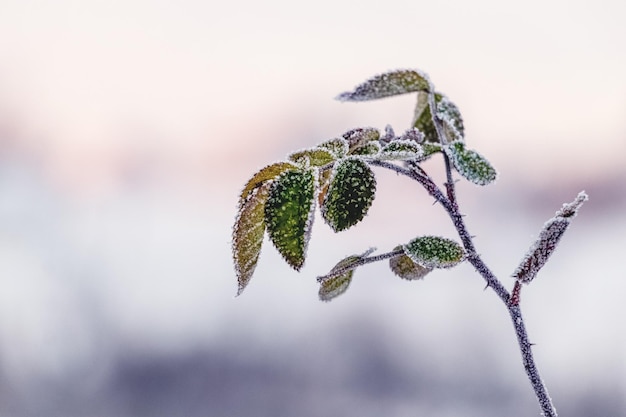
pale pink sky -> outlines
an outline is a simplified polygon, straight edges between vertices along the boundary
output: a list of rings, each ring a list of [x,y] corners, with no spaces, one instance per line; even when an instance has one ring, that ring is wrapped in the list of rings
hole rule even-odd
[[[356,105],[336,103],[331,98],[376,73],[395,68],[419,68],[428,72],[437,86],[459,104],[466,120],[468,141],[486,154],[519,168],[534,163],[533,175],[542,176],[556,162],[570,170],[584,162],[586,171],[594,174],[610,166],[621,166],[621,155],[626,149],[626,38],[626,4],[622,1],[527,1],[522,4],[489,0],[466,2],[451,1],[431,2],[394,0],[384,3],[321,0],[310,4],[273,0],[265,2],[185,1],[44,1],[4,0],[0,6],[0,123],[14,127],[17,139],[51,160],[51,175],[72,178],[79,170],[88,183],[91,174],[104,176],[128,155],[157,154],[174,164],[209,165],[214,169],[238,169],[231,157],[239,155],[255,167],[281,157],[291,148],[306,146],[361,124],[383,128],[388,122],[401,131],[411,119],[412,98]]]

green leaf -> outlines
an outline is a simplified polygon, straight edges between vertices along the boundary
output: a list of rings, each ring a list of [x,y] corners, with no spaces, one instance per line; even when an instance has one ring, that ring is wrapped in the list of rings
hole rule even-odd
[[[363,219],[371,205],[375,195],[376,185],[375,175],[365,162],[356,158],[348,158],[341,161],[336,165],[328,192],[322,206],[322,215],[324,219],[335,232],[344,230],[354,225]]]
[[[348,288],[352,280],[354,270],[350,270],[344,274],[333,277],[328,279],[321,282],[318,294],[320,300],[326,302],[330,301],[340,295],[344,293]]]
[[[265,230],[265,204],[267,200],[271,183],[267,182],[259,187],[252,190],[248,199],[243,202],[238,213],[233,230],[232,243],[232,247],[235,269],[238,281],[238,290],[237,295],[240,295],[249,282],[256,267],[261,249]]]
[[[391,142],[384,147],[381,152],[380,159],[387,160],[406,160],[419,159],[423,154],[422,146],[412,140],[400,139]]]
[[[358,263],[374,251],[376,248],[371,248],[359,255],[355,255],[349,256],[338,262],[327,275],[318,278],[320,285],[319,293],[318,294],[321,301],[329,301],[344,293],[346,291],[352,280],[354,270],[358,265]]]
[[[422,144],[423,153],[422,155],[419,159],[420,162],[428,159],[433,155],[437,153],[442,152],[442,146],[438,143],[426,142]]]
[[[279,162],[267,166],[263,168],[253,175],[253,176],[247,183],[240,195],[240,207],[254,189],[262,185],[267,181],[273,180],[279,176],[283,172],[297,168],[297,166],[290,162]]]
[[[438,101],[436,98],[437,108],[437,114],[440,119],[449,121],[459,134],[463,137],[465,133],[463,120],[460,111],[456,105],[446,96],[440,93],[440,98]]]
[[[402,254],[394,258],[390,258],[389,263],[390,268],[398,277],[408,280],[412,280],[423,279],[425,275],[432,271],[432,268],[427,268],[412,261],[410,257],[405,254]],[[402,246],[397,246],[394,250],[402,249]]]
[[[290,266],[296,270],[300,270],[304,263],[312,224],[315,204],[315,180],[312,170],[291,170],[281,174],[272,184],[265,207],[265,219],[269,236],[274,245]]]
[[[455,266],[464,259],[464,250],[459,244],[452,240],[435,236],[424,236],[412,240],[407,244],[403,246],[406,255],[414,262],[427,268],[447,268]]]
[[[497,177],[497,173],[488,160],[478,153],[472,150],[466,150],[463,142],[456,141],[449,144],[445,147],[445,151],[452,162],[456,170],[465,178],[471,182],[478,185],[486,185],[494,181]]]
[[[289,157],[289,160],[300,165],[318,167],[326,165],[334,161],[336,158],[330,150],[324,149],[318,147],[318,148],[307,149],[292,153]]]
[[[329,150],[336,158],[343,158],[348,152],[349,146],[348,141],[342,138],[334,138],[336,139],[331,139],[320,144],[317,148]]]
[[[372,142],[368,143],[359,147],[354,150],[351,154],[355,155],[374,156],[379,154],[381,150],[381,145],[377,140]]]
[[[414,117],[413,126],[419,129],[425,136],[425,141],[436,143],[440,142],[432,118],[427,93],[418,93],[418,97]],[[456,130],[462,139],[464,135],[464,126],[462,118],[457,106],[441,93],[435,91],[434,96],[437,109],[437,116],[442,120],[447,120]],[[450,142],[456,138],[448,138]]]
[[[420,91],[430,91],[430,82],[426,74],[417,70],[397,70],[374,76],[358,86],[352,91],[345,92],[337,96],[336,99],[342,101],[362,101],[373,100],[403,94]]]
[[[366,128],[356,128],[351,130],[347,132],[342,135],[344,139],[348,142],[349,149],[347,154],[352,154],[357,149],[366,146],[373,141],[377,141],[380,137],[380,132],[376,129],[368,127]]]

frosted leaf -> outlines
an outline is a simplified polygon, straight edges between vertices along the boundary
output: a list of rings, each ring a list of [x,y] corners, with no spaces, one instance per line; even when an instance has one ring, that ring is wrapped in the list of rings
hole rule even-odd
[[[318,147],[318,148],[307,149],[299,151],[293,153],[289,156],[289,160],[295,163],[302,165],[306,167],[309,166],[318,167],[326,165],[332,162],[336,159],[331,151],[324,149]]]
[[[515,271],[512,276],[521,282],[526,284],[532,281],[540,270],[545,264],[556,248],[562,236],[567,229],[571,221],[576,215],[579,209],[588,198],[586,192],[580,192],[573,202],[564,205],[560,210],[556,212],[556,215],[545,223],[540,233],[538,238],[533,244]]]
[[[424,142],[425,136],[419,129],[415,128],[408,129],[399,139],[402,140],[410,140],[420,144]]]
[[[326,302],[330,301],[340,295],[344,293],[348,288],[352,280],[354,270],[349,270],[349,271],[341,275],[330,278],[321,282],[318,294],[320,300]]]
[[[444,118],[442,121],[443,132],[446,138],[448,143],[453,142],[463,142],[464,140],[461,134],[452,123],[449,119]]]
[[[357,149],[364,146],[373,141],[377,141],[380,137],[380,133],[377,129],[369,127],[364,128],[356,128],[349,131],[343,134],[342,136],[348,143],[349,151],[348,149],[348,154],[351,154]]]
[[[352,91],[342,93],[336,97],[337,100],[344,101],[362,101],[373,100],[403,94],[420,91],[430,91],[430,82],[428,76],[423,72],[416,70],[397,70],[374,76],[358,86]]]
[[[428,159],[433,155],[438,152],[442,152],[442,147],[439,143],[425,142],[421,145],[423,154],[422,155],[418,160],[420,162],[424,161]]]
[[[370,207],[375,196],[376,182],[373,172],[365,162],[356,158],[348,158],[337,163],[333,173],[329,189],[322,205],[322,215],[327,224],[336,232],[344,230],[354,225],[363,219]]]
[[[389,263],[390,268],[398,277],[408,280],[412,280],[423,279],[428,273],[432,271],[432,268],[427,268],[412,261],[410,257],[405,254],[402,254],[394,258],[390,258]],[[393,249],[395,250],[402,249],[402,245]]]
[[[486,185],[494,181],[497,177],[497,172],[487,160],[483,156],[472,150],[466,150],[463,142],[455,141],[445,146],[444,150],[450,159],[457,171],[465,178],[471,182],[478,185]]]
[[[350,153],[353,155],[370,156],[374,156],[379,154],[381,150],[381,144],[377,141],[373,141],[361,146],[357,148]]]
[[[317,147],[321,149],[325,149],[331,152],[337,159],[345,156],[348,152],[349,147],[348,143],[345,139],[341,138],[336,138],[324,142],[317,146]]]
[[[350,284],[353,276],[354,270],[362,260],[374,251],[374,247],[359,255],[353,255],[345,258],[336,264],[327,275],[318,277],[318,281],[320,282],[319,297],[321,301],[329,301],[344,293]]]
[[[422,146],[412,140],[400,139],[391,142],[382,149],[379,159],[386,160],[412,160],[420,158],[423,154]]]
[[[434,123],[433,124],[427,93],[419,93],[414,115],[413,126],[421,131],[425,136],[425,141],[435,143],[440,142]],[[456,105],[449,100],[446,96],[439,92],[435,92],[434,97],[437,108],[437,117],[441,120],[447,120],[457,131],[461,138],[464,136],[464,127],[461,115]]]
[[[447,268],[452,267],[464,260],[464,250],[459,244],[452,240],[435,236],[424,236],[412,240],[407,244],[403,246],[406,255],[414,262],[426,268]]]
[[[266,201],[268,197],[271,184],[269,181],[259,187],[252,190],[249,197],[242,205],[237,216],[233,230],[232,243],[233,258],[238,282],[238,290],[237,295],[240,295],[249,282],[256,267],[261,250],[265,228],[264,214]]]
[[[465,132],[463,120],[460,112],[457,106],[446,96],[440,93],[440,98],[438,101],[436,98],[437,108],[437,114],[440,119],[449,121],[459,134],[462,138]]]
[[[247,183],[240,195],[240,206],[249,196],[252,191],[267,181],[275,179],[283,172],[297,168],[297,166],[290,162],[277,162],[263,168],[253,175],[253,176]]]
[[[269,236],[272,242],[282,256],[293,269],[300,270],[304,263],[312,225],[315,203],[315,179],[312,170],[293,170],[282,173],[272,184],[265,207],[265,219]]]

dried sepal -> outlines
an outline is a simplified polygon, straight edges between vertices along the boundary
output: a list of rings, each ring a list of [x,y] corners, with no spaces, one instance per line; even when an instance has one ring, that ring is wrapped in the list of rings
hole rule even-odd
[[[297,168],[295,164],[291,162],[277,162],[263,168],[253,175],[251,179],[249,180],[240,194],[240,199],[239,204],[242,205],[249,196],[252,191],[263,184],[267,181],[273,180],[285,171]]]
[[[389,259],[389,265],[391,270],[402,279],[411,280],[423,279],[428,273],[432,271],[432,268],[425,267],[414,262],[410,257],[403,253],[395,257]],[[394,250],[402,249],[402,246],[397,246]]]
[[[374,173],[364,161],[355,157],[349,157],[337,163],[334,170],[329,188],[321,208],[322,215],[327,224],[336,232],[345,230],[363,219],[370,207],[375,196],[376,184]]]
[[[300,270],[304,263],[312,225],[315,203],[315,179],[313,170],[291,170],[283,173],[272,183],[267,201],[265,205],[265,219],[270,239],[279,252],[290,266],[296,270]]]
[[[462,247],[456,242],[446,238],[434,236],[423,236],[412,240],[403,246],[405,254],[414,262],[426,268],[449,268],[454,266],[464,260],[465,253]]]
[[[464,142],[456,141],[445,146],[444,149],[455,168],[464,178],[475,184],[483,186],[493,182],[497,177],[496,171],[486,158],[475,151],[466,149]]]
[[[349,148],[348,141],[342,138],[336,138],[325,141],[317,146],[318,148],[327,150],[333,154],[337,158],[342,158],[347,155]]]
[[[382,150],[379,159],[388,160],[414,160],[420,158],[423,154],[422,146],[414,141],[406,139],[398,139],[387,144]]]
[[[423,72],[416,70],[397,70],[374,76],[358,86],[352,91],[342,93],[336,97],[337,100],[344,101],[365,101],[378,99],[392,96],[420,91],[430,91],[431,85],[428,76]]]
[[[403,140],[409,140],[415,142],[419,144],[423,143],[425,139],[425,135],[418,129],[414,127],[413,128],[406,130],[403,135],[398,139]]]
[[[316,278],[320,284],[318,295],[321,301],[327,302],[344,293],[351,283],[354,271],[361,261],[375,250],[373,247],[359,255],[355,255],[349,256],[343,259],[336,264],[327,275]]]
[[[335,155],[329,150],[317,147],[318,148],[307,149],[295,152],[290,155],[288,159],[293,162],[302,166],[307,167],[309,166],[318,167],[326,165],[332,162],[336,159]]]
[[[582,205],[589,198],[585,192],[580,192],[573,202],[564,205],[560,210],[556,212],[555,216],[545,223],[537,239],[531,247],[515,271],[512,276],[521,282],[527,284],[533,280],[539,271],[545,264],[556,248],[561,238]]]
[[[244,201],[240,208],[234,225],[232,239],[232,247],[233,257],[238,283],[238,290],[237,295],[241,294],[250,281],[257,264],[261,249],[265,230],[265,206],[268,196],[271,183],[267,182],[262,185],[252,190],[248,199]]]

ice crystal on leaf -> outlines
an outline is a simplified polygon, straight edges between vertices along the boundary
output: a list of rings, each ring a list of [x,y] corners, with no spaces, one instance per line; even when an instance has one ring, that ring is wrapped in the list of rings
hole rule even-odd
[[[243,202],[235,222],[233,230],[233,255],[238,283],[238,296],[242,292],[249,282],[256,267],[261,249],[265,230],[265,204],[267,200],[271,183],[267,182],[251,191],[249,198]]]
[[[375,156],[379,154],[381,150],[381,145],[377,140],[372,142],[368,143],[357,148],[351,153],[352,155],[371,156]]]
[[[304,263],[312,225],[315,202],[315,178],[312,170],[291,170],[283,173],[272,183],[267,201],[265,205],[265,219],[269,236],[272,242],[282,256],[293,269],[300,270]]]
[[[348,141],[342,138],[335,138],[324,142],[317,146],[317,147],[321,149],[325,149],[329,151],[337,158],[341,158],[345,156],[348,152],[349,148]]]
[[[253,176],[248,182],[240,194],[240,208],[253,190],[267,181],[275,179],[282,173],[288,170],[297,168],[297,166],[290,162],[277,162],[263,168],[253,175]]]
[[[486,185],[494,181],[497,177],[497,173],[488,160],[478,153],[472,150],[466,150],[464,142],[455,141],[445,146],[444,150],[452,162],[456,170],[465,178],[471,182],[478,185]]]
[[[365,162],[355,157],[350,157],[337,163],[333,173],[330,185],[322,205],[322,215],[324,219],[335,232],[342,231],[354,225],[363,219],[370,207],[375,196],[376,182],[373,172]]]
[[[532,281],[540,270],[545,264],[556,248],[562,236],[567,229],[571,221],[576,215],[579,209],[588,198],[586,192],[580,192],[573,202],[564,205],[560,210],[556,212],[555,216],[545,223],[537,239],[531,247],[515,271],[512,276],[521,282],[526,284]]]
[[[378,99],[403,94],[421,91],[430,91],[430,82],[427,75],[421,71],[413,70],[396,70],[375,76],[371,78],[359,85],[352,91],[345,92],[337,96],[336,99],[342,101],[365,101]]]
[[[410,257],[405,254],[390,258],[389,263],[390,268],[398,277],[408,280],[412,280],[423,279],[428,273],[432,271],[432,268],[427,268],[414,262]],[[397,246],[394,250],[402,249],[402,246]]]
[[[449,268],[454,266],[461,262],[464,258],[464,250],[458,243],[452,240],[435,236],[424,236],[414,239],[402,247],[406,255],[414,262],[426,268]]]
[[[421,146],[413,140],[401,139],[391,142],[382,149],[380,159],[387,160],[412,160],[420,158],[423,154],[423,150]]]

